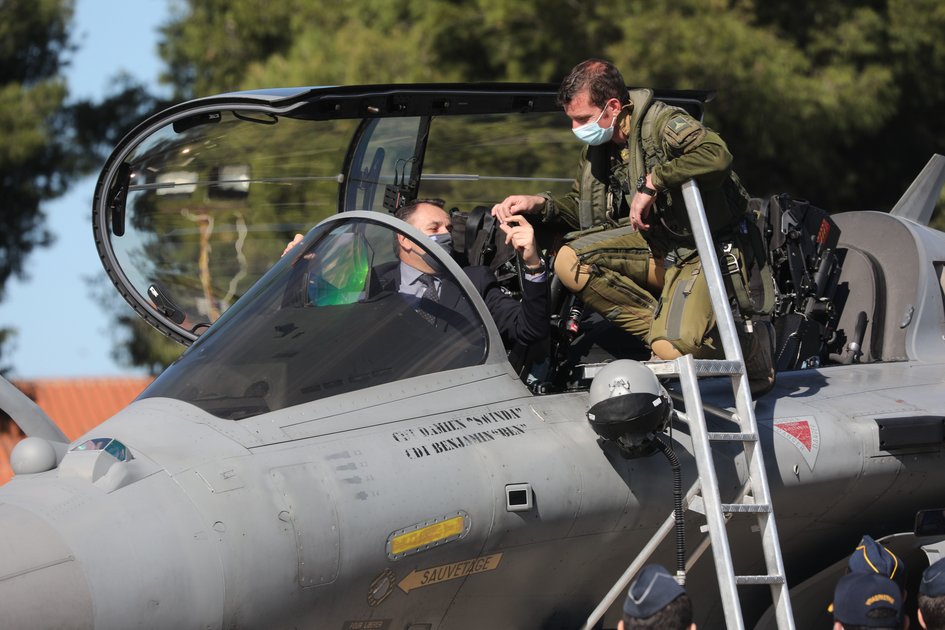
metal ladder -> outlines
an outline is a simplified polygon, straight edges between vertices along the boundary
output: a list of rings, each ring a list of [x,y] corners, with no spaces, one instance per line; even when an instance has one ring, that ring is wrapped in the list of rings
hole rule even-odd
[[[795,628],[773,508],[744,360],[697,183],[691,180],[683,185],[683,194],[708,286],[726,360],[696,360],[687,355],[672,361],[648,363],[649,367],[658,375],[679,375],[699,478],[687,494],[684,504],[693,510],[700,500],[705,513],[727,628],[742,630],[744,626],[738,590],[739,585],[770,585],[778,630]],[[735,575],[725,518],[736,513],[756,514],[767,572],[762,575]],[[735,412],[732,417],[739,425],[739,432],[709,433],[706,425],[704,409],[697,379],[701,376],[716,376],[731,375],[735,399]],[[743,446],[749,477],[735,503],[721,503],[715,465],[710,444],[714,442],[736,442]],[[675,516],[671,514],[589,618],[583,628],[589,630],[601,619],[606,611],[625,591],[630,582],[673,528]],[[688,565],[692,564],[705,549],[703,544],[693,555]]]

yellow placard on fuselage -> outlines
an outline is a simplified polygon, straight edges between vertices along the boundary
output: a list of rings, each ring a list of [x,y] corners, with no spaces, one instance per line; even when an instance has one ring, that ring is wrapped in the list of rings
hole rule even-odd
[[[470,523],[468,515],[461,511],[456,513],[437,518],[402,529],[392,533],[389,537],[387,543],[387,551],[390,558],[395,559],[452,541],[463,537],[469,531]]]

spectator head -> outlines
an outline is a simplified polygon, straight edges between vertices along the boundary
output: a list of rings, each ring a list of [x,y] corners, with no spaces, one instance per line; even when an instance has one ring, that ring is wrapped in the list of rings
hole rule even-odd
[[[837,584],[834,594],[833,612],[836,630],[849,630],[865,628],[879,628],[902,629],[904,620],[902,591],[898,585],[888,578],[873,572],[852,572],[843,576]]]
[[[628,590],[623,610],[623,619],[619,626],[619,630],[654,629],[683,630],[694,630],[695,626],[692,622],[692,610],[691,601],[682,586],[659,564],[649,564],[643,568]]]
[[[883,545],[874,540],[868,535],[864,535],[854,552],[849,558],[848,567],[850,572],[859,573],[874,573],[893,580],[905,595],[906,589],[905,566],[899,558]]]
[[[941,559],[929,566],[923,573],[919,587],[918,606],[918,618],[921,626],[929,630],[945,630],[945,559]]]

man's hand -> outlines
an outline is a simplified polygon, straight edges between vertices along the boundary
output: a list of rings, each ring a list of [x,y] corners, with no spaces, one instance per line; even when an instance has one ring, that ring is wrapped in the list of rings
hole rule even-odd
[[[521,257],[524,264],[529,267],[535,267],[541,264],[533,228],[525,218],[519,215],[513,215],[506,221],[500,223],[499,227],[506,235],[505,243],[512,245]]]
[[[645,222],[650,212],[656,197],[652,196],[638,190],[632,200],[629,215],[631,226],[639,230],[648,230],[650,226]],[[652,182],[651,174],[647,174],[646,179],[646,186],[652,189],[655,189]]]
[[[508,197],[501,202],[495,205],[490,213],[504,223],[512,216],[520,214],[528,214],[537,212],[543,208],[545,201],[543,197],[535,195],[513,195]]]
[[[281,256],[285,256],[290,250],[298,244],[301,243],[304,237],[302,234],[296,234],[293,240],[287,244]]]

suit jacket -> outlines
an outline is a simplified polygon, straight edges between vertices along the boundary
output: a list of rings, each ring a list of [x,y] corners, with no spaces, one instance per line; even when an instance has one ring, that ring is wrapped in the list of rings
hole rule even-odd
[[[508,347],[516,343],[530,344],[546,337],[550,334],[550,315],[547,293],[547,281],[535,282],[526,281],[521,302],[504,292],[488,266],[470,266],[463,269],[483,299],[501,334],[504,344]],[[444,278],[441,284],[438,304],[431,304],[426,300],[421,300],[421,308],[437,316],[437,327],[460,329],[466,328],[477,319],[470,304],[463,298],[459,286],[448,278]],[[375,270],[381,287],[387,291],[399,291],[400,281],[400,261],[381,266]]]
[[[463,270],[471,280],[484,300],[502,336],[504,343],[508,347],[515,343],[530,344],[545,338],[550,334],[550,316],[547,281],[534,282],[526,280],[523,284],[523,292],[521,302],[504,292],[498,283],[495,275],[488,266],[468,266]]]

